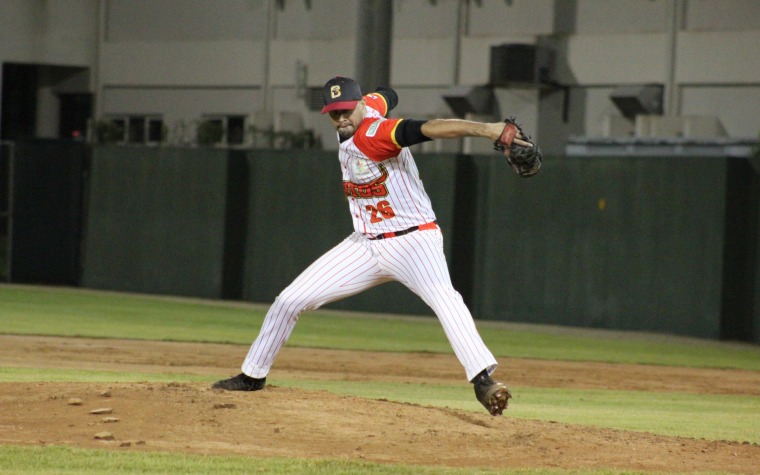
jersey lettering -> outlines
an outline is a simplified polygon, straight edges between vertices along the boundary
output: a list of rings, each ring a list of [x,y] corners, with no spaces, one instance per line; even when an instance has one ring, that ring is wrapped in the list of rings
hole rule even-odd
[[[381,163],[378,166],[381,172],[381,176],[369,183],[362,184],[358,184],[348,181],[343,182],[344,193],[349,197],[364,199],[378,197],[384,197],[388,195],[388,190],[385,182],[388,178],[388,171]]]

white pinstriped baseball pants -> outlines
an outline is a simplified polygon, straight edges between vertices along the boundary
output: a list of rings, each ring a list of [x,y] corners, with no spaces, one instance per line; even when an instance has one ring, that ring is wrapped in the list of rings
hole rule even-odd
[[[435,312],[454,351],[465,370],[468,382],[486,368],[490,375],[496,367],[497,362],[480,337],[470,313],[458,292],[453,288],[443,250],[443,238],[440,229],[431,229],[380,240],[369,240],[360,234],[354,233],[314,262],[280,293],[268,311],[258,336],[251,346],[242,366],[242,371],[251,377],[260,378],[266,377],[278,353],[291,334],[301,313],[319,308],[323,305],[354,295],[379,284],[393,280],[399,281],[423,299]]]

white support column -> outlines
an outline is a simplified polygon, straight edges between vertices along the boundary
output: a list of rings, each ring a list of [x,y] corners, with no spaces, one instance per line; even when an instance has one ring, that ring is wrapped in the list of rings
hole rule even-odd
[[[392,45],[393,11],[393,2],[385,0],[359,0],[357,11],[357,28],[355,33],[356,43],[356,64],[355,78],[359,83],[364,93],[370,92],[380,85],[390,85],[390,62]]]
[[[671,0],[669,11],[670,15],[669,29],[668,31],[669,37],[667,67],[667,83],[665,89],[665,114],[672,116],[680,115],[681,111],[681,100],[680,87],[677,82],[676,74],[677,64],[677,59],[678,37],[683,25],[684,7],[685,3],[681,0]]]

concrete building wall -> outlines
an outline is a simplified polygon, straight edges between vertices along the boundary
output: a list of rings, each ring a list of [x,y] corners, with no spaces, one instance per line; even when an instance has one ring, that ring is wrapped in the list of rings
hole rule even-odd
[[[454,85],[480,86],[489,83],[491,46],[512,43],[546,44],[556,52],[552,77],[564,90],[497,88],[498,113],[505,116],[518,113],[551,153],[561,151],[566,135],[602,136],[609,115],[620,115],[608,95],[618,86],[654,83],[673,86],[674,113],[717,115],[730,137],[756,138],[760,127],[760,55],[756,54],[760,38],[760,2],[749,0],[490,0],[399,0],[394,2],[390,54],[390,84],[402,93],[397,115],[420,117],[452,115],[441,94]],[[244,114],[251,125],[264,114],[268,123],[277,122],[281,112],[300,114],[303,127],[328,136],[324,145],[333,148],[332,133],[318,113],[307,107],[308,88],[317,88],[334,75],[356,75],[356,44],[367,40],[357,28],[358,2],[285,0],[129,0],[6,0],[0,4],[0,61],[89,67],[97,115],[160,114],[169,129],[183,127],[209,114]]]

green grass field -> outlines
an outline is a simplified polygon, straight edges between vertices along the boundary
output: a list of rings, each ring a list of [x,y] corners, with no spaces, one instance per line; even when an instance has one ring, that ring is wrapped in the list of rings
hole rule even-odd
[[[0,332],[8,334],[47,335],[239,343],[248,345],[263,319],[266,308],[248,304],[131,295],[56,288],[0,286]],[[520,404],[510,409],[510,417],[552,421],[687,437],[760,443],[760,398],[750,396],[658,393],[631,391],[579,390],[544,388],[514,388],[520,395]],[[509,357],[653,364],[692,367],[727,368],[760,371],[760,347],[653,335],[626,335],[614,332],[589,332],[482,322],[480,331],[491,349],[500,357]],[[432,473],[474,473],[463,471],[350,463],[343,461],[308,461],[293,459],[252,459],[240,457],[180,456],[137,452],[123,453],[56,447],[30,447],[0,446],[0,473]],[[358,315],[342,312],[318,311],[303,316],[288,345],[296,346],[405,352],[409,351],[452,352],[436,319]],[[340,394],[478,411],[482,409],[470,398],[463,400],[461,387],[337,381],[300,381],[278,380],[277,385],[326,390]],[[0,368],[0,382],[27,381],[199,381],[203,378],[170,374],[128,374],[102,371],[59,371]],[[627,473],[618,471],[588,472],[576,473]],[[518,473],[548,473],[542,470]]]
[[[0,465],[3,475],[41,474],[56,475],[107,474],[111,475],[142,474],[156,475],[169,474],[198,475],[221,474],[333,475],[352,475],[363,474],[386,475],[495,475],[507,472],[486,470],[456,469],[441,467],[412,467],[334,460],[258,459],[239,456],[203,456],[167,453],[148,453],[122,452],[102,450],[89,450],[66,447],[0,447]],[[558,470],[510,470],[509,474],[521,475],[582,473],[589,475],[599,475],[628,473],[633,474],[637,472],[604,471],[570,472]]]
[[[11,334],[75,336],[106,338],[122,338],[250,344],[264,317],[267,307],[234,303],[160,297],[151,297],[67,289],[0,286],[0,310],[2,314],[2,332]],[[498,356],[560,360],[655,364],[694,367],[760,370],[760,347],[675,337],[639,336],[614,332],[584,332],[571,329],[515,329],[497,322],[479,322],[480,332],[491,350]],[[451,350],[440,326],[435,318],[408,318],[380,315],[371,316],[341,312],[319,311],[303,315],[287,345],[293,346],[402,352],[411,351],[447,353]]]

